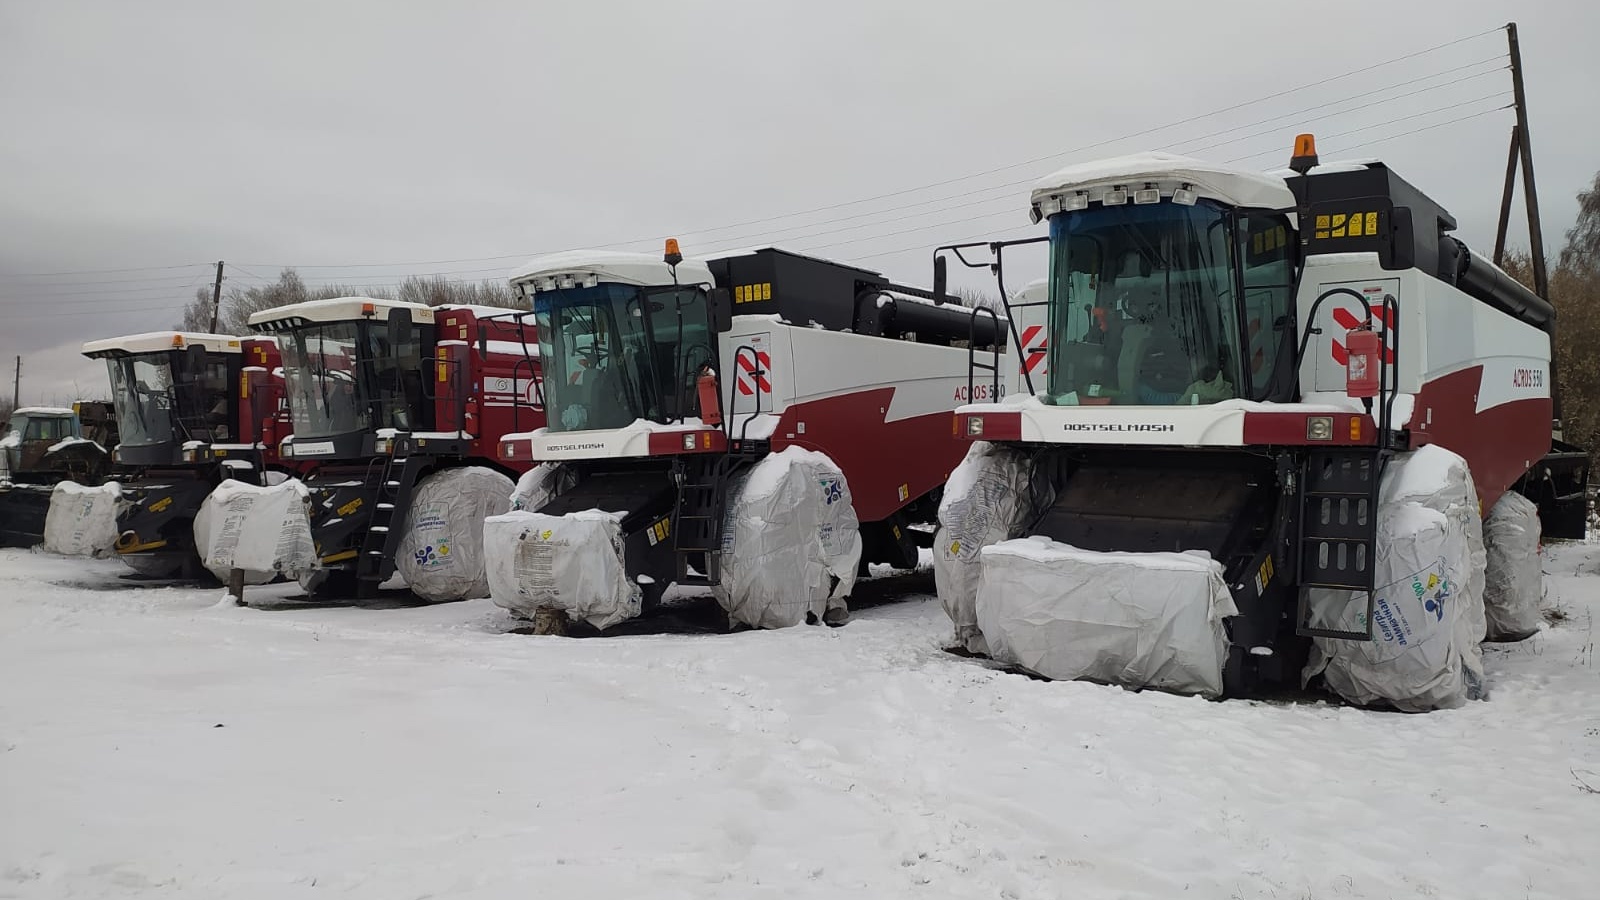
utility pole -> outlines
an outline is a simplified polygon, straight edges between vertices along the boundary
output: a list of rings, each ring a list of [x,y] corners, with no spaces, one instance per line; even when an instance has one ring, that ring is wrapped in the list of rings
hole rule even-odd
[[[22,365],[22,355],[16,356],[16,370],[14,380],[13,408],[20,408],[20,373]]]
[[[1519,43],[1516,23],[1506,24],[1517,125],[1516,149],[1520,156],[1525,200],[1527,211],[1535,287],[1535,291],[1542,299],[1549,300],[1548,281],[1534,172]]]
[[[210,333],[217,333],[219,315],[224,266],[224,261],[217,261],[216,266],[216,272],[213,297],[213,310],[211,320]]]

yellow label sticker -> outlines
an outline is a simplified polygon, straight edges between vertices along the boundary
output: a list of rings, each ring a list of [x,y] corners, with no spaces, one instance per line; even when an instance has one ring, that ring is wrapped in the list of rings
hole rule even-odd
[[[552,530],[546,529],[541,533],[541,539],[545,540],[549,540],[553,534]]]
[[[958,554],[960,550],[960,541],[956,540],[951,543],[949,552],[952,554]]]
[[[158,513],[163,511],[172,505],[173,499],[171,496],[159,500],[152,503],[148,507],[151,512]]]
[[[351,515],[353,513],[363,505],[362,499],[358,497],[341,506],[336,510],[336,514],[342,517]]]

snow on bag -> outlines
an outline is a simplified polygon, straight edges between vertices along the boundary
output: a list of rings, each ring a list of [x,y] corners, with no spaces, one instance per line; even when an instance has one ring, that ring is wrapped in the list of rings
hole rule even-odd
[[[1476,493],[1465,460],[1441,447],[1431,445],[1391,459],[1383,478],[1377,515],[1376,600],[1371,642],[1316,638],[1304,675],[1306,680],[1320,673],[1333,691],[1352,703],[1382,705],[1415,712],[1457,707],[1484,694],[1481,642],[1486,626],[1483,598],[1486,555]],[[1365,629],[1366,595],[1351,592],[1321,591],[1312,600],[1312,622],[1346,630]]]
[[[808,613],[820,620],[829,609],[846,609],[845,599],[853,588],[863,548],[850,490],[842,471],[825,454],[791,446],[758,462],[747,474],[730,485],[730,501],[724,523],[721,582],[713,590],[718,601],[733,619],[758,628],[786,627],[807,622]]]
[[[976,616],[992,657],[1055,680],[1087,679],[1213,697],[1223,692],[1222,671],[1229,650],[1223,620],[1238,613],[1223,577],[1222,565],[1203,553],[1128,553],[1088,551],[1037,536],[1000,542],[982,549]]]
[[[297,478],[266,487],[226,478],[204,499],[192,522],[196,550],[207,570],[226,583],[233,568],[244,570],[246,584],[266,584],[280,573],[291,579],[316,567],[317,563],[306,504],[307,490]]]
[[[44,528],[44,543],[47,550],[67,556],[104,556],[113,553],[118,534],[117,518],[121,495],[121,485],[113,481],[90,488],[68,480],[55,485],[52,491]]]
[[[525,618],[533,618],[539,608],[557,609],[602,630],[640,614],[643,590],[628,579],[624,562],[624,542],[618,514],[592,510],[559,516],[516,510],[487,518],[483,524],[490,594],[495,603]]]
[[[440,601],[479,598],[490,594],[484,552],[484,523],[486,518],[507,512],[513,485],[509,477],[483,466],[447,469],[428,476],[416,488],[396,551],[396,568],[412,592],[425,600]]]
[[[1541,532],[1537,504],[1516,492],[1507,492],[1500,499],[1483,522],[1487,559],[1485,574],[1484,600],[1488,640],[1515,641],[1525,639],[1538,631],[1543,621],[1539,606],[1543,592],[1541,563],[1539,552]]]
[[[954,624],[957,641],[970,653],[988,654],[986,643],[977,623],[976,607],[981,571],[979,551],[985,546],[1017,537],[1032,514],[1029,467],[1022,453],[983,442],[975,442],[947,481],[938,513],[939,529],[934,541],[933,562],[936,590],[946,612]]]
[[[510,509],[514,511],[522,510],[538,512],[555,497],[573,486],[577,477],[571,468],[561,463],[544,462],[521,474],[510,499]]]

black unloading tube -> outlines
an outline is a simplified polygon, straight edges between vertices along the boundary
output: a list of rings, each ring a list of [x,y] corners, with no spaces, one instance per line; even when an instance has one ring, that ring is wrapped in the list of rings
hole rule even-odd
[[[1445,238],[1455,245],[1456,253],[1452,272],[1454,285],[1469,296],[1517,319],[1549,333],[1553,333],[1555,313],[1552,305],[1455,239]]]

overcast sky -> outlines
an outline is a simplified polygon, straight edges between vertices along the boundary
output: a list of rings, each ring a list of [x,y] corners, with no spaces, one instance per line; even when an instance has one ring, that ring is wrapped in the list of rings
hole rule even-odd
[[[1599,170],[1600,2],[1543,0],[1537,3],[1031,2],[586,2],[103,2],[0,2],[0,353],[5,374],[23,353],[23,402],[60,402],[104,391],[104,373],[76,353],[82,340],[171,327],[216,260],[228,260],[230,285],[255,284],[291,264],[312,284],[391,285],[409,273],[492,279],[539,252],[594,245],[649,251],[674,234],[689,254],[765,242],[859,263],[925,285],[935,244],[1028,233],[1026,183],[1070,161],[1157,148],[1266,169],[1284,165],[1295,132],[1315,131],[1323,158],[1379,156],[1457,215],[1468,245],[1490,251],[1511,115],[1503,32],[1473,37],[1516,18],[1520,28],[1547,245],[1558,249],[1581,190]],[[1526,244],[1526,224],[1516,221],[1512,242]]]

